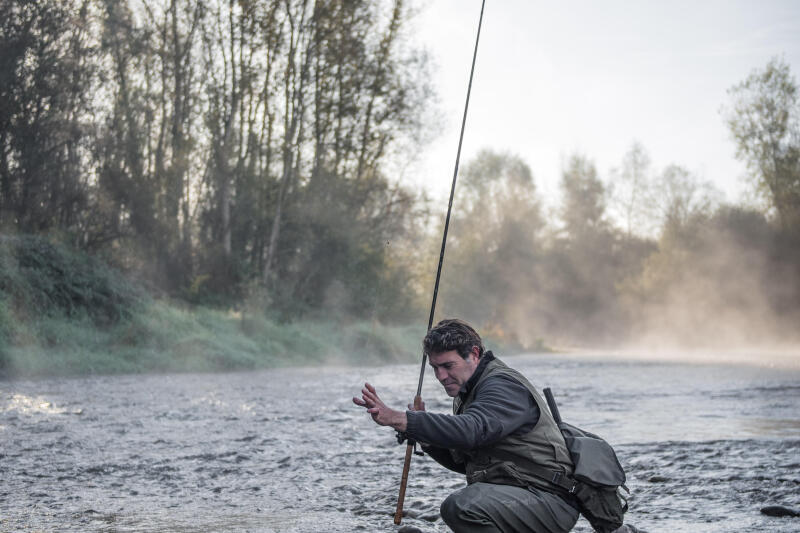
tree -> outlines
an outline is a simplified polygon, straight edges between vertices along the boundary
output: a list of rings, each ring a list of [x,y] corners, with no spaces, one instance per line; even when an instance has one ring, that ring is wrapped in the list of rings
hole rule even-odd
[[[561,215],[565,230],[571,240],[582,242],[592,239],[594,235],[606,232],[609,227],[606,218],[606,189],[598,176],[594,163],[581,155],[572,155],[569,160],[567,166],[562,175],[561,185],[564,195]]]
[[[0,21],[0,226],[31,233],[59,230],[79,234],[87,210],[89,181],[84,165],[88,153],[89,135],[93,108],[89,96],[95,73],[92,63],[96,49],[91,34],[89,1],[44,1],[1,0],[0,8],[3,15]]]
[[[647,215],[650,202],[650,192],[651,182],[650,169],[651,161],[649,155],[643,145],[637,141],[633,143],[631,147],[624,157],[620,168],[613,171],[612,176],[614,186],[612,198],[613,204],[625,225],[627,236],[649,234],[652,230],[652,223]]]
[[[737,144],[737,156],[745,161],[760,190],[768,199],[784,229],[800,227],[800,107],[797,83],[792,75],[788,63],[773,57],[763,70],[754,70],[746,79],[729,90],[733,105],[727,110],[727,124]]]
[[[534,306],[539,289],[538,271],[542,253],[542,233],[544,222],[531,170],[519,156],[482,150],[476,158],[466,164],[461,173],[459,200],[453,215],[446,268],[441,291],[443,313],[463,316],[497,335],[503,332],[524,342],[535,342],[539,325],[534,317]]]
[[[577,154],[570,157],[562,175],[561,183],[563,194],[561,216],[564,228],[563,236],[555,240],[547,261],[547,278],[549,282],[546,301],[551,310],[551,322],[548,329],[558,337],[568,339],[572,342],[601,342],[615,337],[620,320],[616,302],[616,285],[622,271],[618,264],[618,236],[608,221],[606,214],[607,191],[596,170],[594,163],[586,157]]]
[[[662,234],[679,231],[685,228],[692,219],[703,216],[710,216],[717,202],[718,192],[710,182],[701,181],[684,168],[678,165],[673,164],[666,167],[660,175],[654,185],[655,198],[653,202],[654,210],[654,217],[660,221]]]
[[[193,201],[190,193],[198,162],[197,154],[199,81],[197,59],[198,26],[205,9],[202,4],[178,0],[166,2],[122,2],[104,0],[102,43],[104,72],[110,104],[106,114],[101,117],[101,126],[96,148],[100,193],[109,199],[109,216],[121,234],[145,254],[141,259],[162,289],[174,290],[186,285],[191,274],[193,216],[190,208]]]
[[[399,309],[408,303],[398,296],[408,276],[401,252],[389,252],[385,242],[407,239],[419,196],[395,182],[386,170],[392,157],[406,160],[429,108],[430,84],[424,56],[407,43],[408,2],[363,0],[107,0],[0,0],[0,194],[0,227],[30,232],[62,230],[93,251],[103,250],[171,294],[214,292],[215,300],[230,303],[255,284],[276,292],[275,307],[317,306],[333,283],[343,287],[350,314],[363,314],[368,308],[363,297],[378,283],[399,288],[392,296]]]
[[[368,308],[358,303],[371,283],[392,284],[378,270],[394,260],[384,242],[403,239],[409,228],[409,215],[415,212],[416,195],[392,182],[384,169],[386,162],[417,129],[426,109],[429,92],[424,58],[405,45],[403,30],[410,14],[404,2],[317,0],[238,2],[209,2],[201,26],[204,81],[207,158],[198,205],[199,275],[221,292],[232,292],[243,283],[262,285],[258,298],[293,314],[319,306],[332,284],[358,315]],[[397,268],[387,276],[401,276]]]

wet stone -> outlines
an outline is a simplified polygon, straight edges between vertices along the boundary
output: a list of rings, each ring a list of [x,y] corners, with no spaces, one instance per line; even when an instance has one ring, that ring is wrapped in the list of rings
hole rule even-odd
[[[414,526],[410,525],[405,525],[400,527],[397,531],[397,533],[424,533],[422,530]]]
[[[647,532],[629,524],[624,524],[620,528],[616,529],[613,533],[647,533]]]
[[[800,511],[786,507],[778,505],[774,505],[770,506],[761,507],[760,512],[763,514],[774,517],[800,517]]]

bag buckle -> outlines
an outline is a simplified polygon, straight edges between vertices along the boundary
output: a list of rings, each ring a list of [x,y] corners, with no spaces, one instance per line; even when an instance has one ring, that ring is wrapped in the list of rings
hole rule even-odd
[[[564,488],[571,494],[575,494],[577,488],[577,484],[574,480],[571,486],[567,490],[562,482],[562,478],[567,477],[561,472],[554,472],[551,479],[551,483],[552,483],[560,487]]]
[[[468,484],[471,484],[477,482],[482,479],[484,479],[487,471],[486,469],[482,470],[477,470],[473,472],[467,476],[467,480]]]

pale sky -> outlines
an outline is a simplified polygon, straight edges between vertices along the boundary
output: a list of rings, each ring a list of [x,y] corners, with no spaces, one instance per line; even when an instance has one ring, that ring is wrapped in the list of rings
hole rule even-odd
[[[789,64],[796,80],[800,75],[800,1],[587,1],[487,0],[461,162],[462,167],[483,147],[518,154],[531,166],[538,189],[550,206],[557,202],[562,161],[577,150],[592,159],[604,181],[636,139],[649,151],[655,171],[676,162],[719,188],[727,201],[738,202],[746,191],[744,164],[735,159],[735,149],[719,109],[728,103],[727,89],[744,79],[755,68],[763,68],[772,56],[782,56]],[[409,182],[426,187],[435,198],[445,197],[449,192],[481,0],[419,0],[421,11],[414,20],[413,38],[427,49],[435,63],[434,76],[444,128],[405,176]]]

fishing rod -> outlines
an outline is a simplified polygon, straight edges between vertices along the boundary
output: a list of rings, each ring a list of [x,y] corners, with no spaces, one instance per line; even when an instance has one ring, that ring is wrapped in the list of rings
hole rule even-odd
[[[462,146],[474,72],[485,4],[485,0],[482,0],[481,8],[473,55],[469,80],[460,133],[450,194],[441,247],[431,305],[427,330],[432,328],[447,238]],[[403,507],[411,459],[416,443],[409,439],[407,446],[394,522],[397,526],[401,523]],[[420,410],[422,405],[421,393],[427,359],[427,354],[423,351],[422,360],[417,391],[414,401],[414,410]]]

